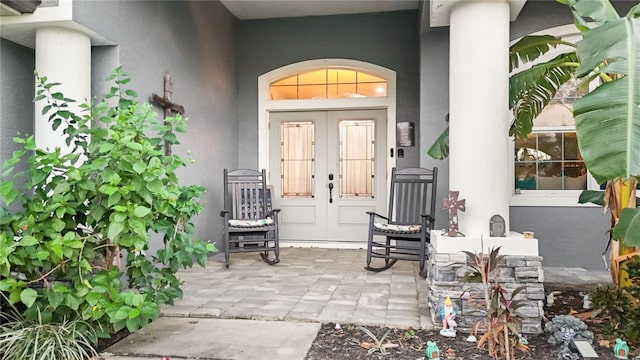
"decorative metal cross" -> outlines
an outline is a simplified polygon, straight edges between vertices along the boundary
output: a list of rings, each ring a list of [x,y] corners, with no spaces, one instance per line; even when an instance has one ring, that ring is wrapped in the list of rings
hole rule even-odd
[[[169,74],[164,75],[164,95],[165,96],[161,97],[156,94],[152,94],[149,99],[150,103],[157,106],[164,108],[164,119],[172,116],[175,114],[184,114],[184,107],[176,103],[172,102],[171,97],[172,92],[171,89],[171,78]],[[170,156],[172,153],[171,145],[165,141],[165,155]],[[168,124],[165,120],[165,125],[169,125]]]
[[[447,235],[451,237],[455,237],[460,235],[464,237],[464,234],[458,231],[458,211],[465,211],[465,200],[458,200],[459,191],[449,191],[449,197],[443,199],[443,209],[448,210],[449,218],[449,222]]]

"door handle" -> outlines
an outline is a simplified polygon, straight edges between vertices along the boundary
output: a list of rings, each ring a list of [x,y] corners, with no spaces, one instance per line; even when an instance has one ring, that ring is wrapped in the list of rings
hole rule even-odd
[[[332,191],[334,187],[334,184],[330,182],[328,185],[329,191],[329,203],[331,203],[333,202],[332,195]],[[333,177],[331,173],[330,175],[332,177]]]

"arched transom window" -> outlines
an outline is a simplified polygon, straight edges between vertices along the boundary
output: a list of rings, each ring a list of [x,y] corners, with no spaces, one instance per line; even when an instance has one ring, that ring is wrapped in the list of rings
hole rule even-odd
[[[352,68],[331,68],[315,69],[294,74],[270,83],[270,100],[308,99],[323,99],[369,97],[383,97],[387,95],[387,82],[384,78]]]

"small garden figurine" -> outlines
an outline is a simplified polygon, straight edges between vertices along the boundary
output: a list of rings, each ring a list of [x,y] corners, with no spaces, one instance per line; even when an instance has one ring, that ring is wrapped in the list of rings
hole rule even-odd
[[[555,352],[557,358],[565,360],[577,360],[581,357],[578,354],[573,352],[569,345],[575,336],[575,329],[568,327],[564,327],[560,330],[562,342],[559,348]]]
[[[590,309],[592,305],[592,302],[589,296],[589,294],[585,293],[583,296],[583,308],[586,309]]]
[[[440,358],[440,351],[435,342],[431,341],[427,341],[427,346],[425,351],[426,359],[433,360],[439,360]]]
[[[448,295],[445,301],[443,307],[441,310],[440,315],[442,319],[442,323],[443,327],[439,334],[448,337],[456,337],[456,331],[455,329],[457,325],[456,320],[455,322],[456,311],[453,307],[453,305],[450,297]]]
[[[629,348],[626,342],[619,338],[617,338],[615,342],[615,344],[613,348],[614,356],[617,359],[628,359]]]
[[[455,350],[449,347],[445,352],[445,358],[448,360],[452,360],[457,358]]]

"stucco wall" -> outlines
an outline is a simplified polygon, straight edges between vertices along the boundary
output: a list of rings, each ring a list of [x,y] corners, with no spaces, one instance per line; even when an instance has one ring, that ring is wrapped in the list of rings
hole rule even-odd
[[[420,166],[428,168],[438,166],[437,198],[441,199],[447,197],[449,186],[449,160],[436,160],[425,154],[431,145],[448,125],[446,119],[449,109],[449,30],[447,26],[442,28],[430,28],[422,32],[421,37],[420,56],[421,60],[420,107],[420,123],[421,127],[420,136]],[[436,202],[436,218],[435,229],[446,228],[448,224],[448,213],[441,208],[441,202]]]
[[[218,241],[222,230],[219,212],[222,207],[222,169],[237,167],[237,120],[236,35],[238,22],[219,1],[115,1],[75,1],[73,15],[75,21],[111,40],[118,45],[92,48],[92,90],[94,97],[103,94],[106,87],[104,80],[115,66],[121,64],[133,79],[129,86],[139,94],[141,101],[146,101],[152,93],[163,95],[163,77],[167,72],[172,76],[173,88],[172,99],[185,107],[189,123],[188,133],[177,135],[182,144],[173,147],[174,153],[185,156],[189,150],[196,163],[178,172],[183,184],[200,184],[208,190],[202,199],[204,210],[195,220],[197,238]],[[17,130],[28,132],[33,128],[33,83],[34,52],[3,40],[0,44],[2,52],[2,92],[1,120],[2,158],[6,158],[9,147],[7,143]]]
[[[602,208],[568,207],[511,207],[510,214],[511,230],[521,232],[527,230],[535,232],[544,266],[559,266],[593,268],[603,268],[601,255],[606,244],[605,235],[609,225],[609,214],[603,214]],[[449,59],[448,27],[440,28],[423,27],[421,31],[420,48],[421,93],[420,104],[421,131],[420,135],[422,146],[420,150],[420,166],[438,166],[441,170],[439,178],[439,196],[444,198],[449,187],[448,174],[448,160],[434,160],[425,153],[446,126],[444,116],[448,113],[449,91],[448,87]],[[511,23],[511,39],[516,39],[531,33],[557,26],[574,23],[572,16],[567,6],[551,1],[528,1],[516,21]],[[635,2],[622,1],[614,2],[620,14],[624,15]],[[447,214],[442,210],[437,216],[436,228],[446,226]]]
[[[257,76],[282,66],[305,60],[324,58],[344,58],[369,62],[395,70],[397,74],[397,120],[416,122],[418,137],[416,147],[405,148],[405,157],[397,162],[398,167],[418,165],[439,168],[439,198],[445,197],[448,190],[448,160],[438,161],[426,156],[427,149],[446,126],[444,119],[448,112],[449,28],[419,28],[419,11],[314,17],[238,21],[217,1],[95,1],[74,2],[74,20],[115,42],[117,46],[95,47],[92,52],[93,95],[103,92],[104,85],[101,81],[115,65],[122,64],[132,77],[131,87],[145,100],[152,93],[162,94],[163,75],[170,72],[173,83],[173,99],[184,106],[190,121],[189,133],[180,137],[182,144],[173,148],[176,153],[183,154],[190,150],[196,163],[180,173],[184,182],[201,184],[209,190],[203,197],[205,209],[196,220],[197,236],[206,239],[219,240],[222,178],[222,168],[253,167],[257,166]],[[600,267],[604,233],[608,225],[608,216],[597,208],[547,207],[513,207],[511,211],[511,228],[516,231],[533,230],[539,239],[544,266],[582,266],[588,268]],[[12,138],[18,130],[29,134],[33,128],[33,86],[34,50],[0,39],[2,58],[0,62],[0,159],[6,159],[13,148]],[[571,14],[565,6],[552,1],[528,1],[517,20],[511,24],[511,39],[536,31],[572,22]],[[446,212],[439,211],[435,227],[446,227]],[[622,1],[616,3],[623,14],[636,2]]]
[[[307,60],[326,58],[343,58],[373,63],[396,71],[397,79],[397,121],[411,121],[419,124],[419,98],[418,15],[417,11],[401,11],[397,12],[350,15],[253,20],[241,21],[239,27],[238,47],[239,95],[239,153],[244,155],[239,160],[241,166],[256,167],[258,162],[257,113],[257,80],[258,76],[285,65]],[[419,164],[419,145],[405,148],[405,157],[397,159],[397,166],[401,167]]]
[[[20,148],[12,140],[18,133],[32,135],[34,127],[34,110],[33,99],[35,94],[34,85],[35,54],[33,50],[4,39],[0,39],[0,52],[2,56],[0,63],[0,77],[1,81],[0,94],[0,164],[10,158],[13,151]],[[20,170],[19,164],[16,170]]]
[[[603,269],[604,264],[601,255],[605,250],[607,242],[607,231],[609,227],[610,215],[598,207],[588,208],[560,207],[511,207],[510,211],[511,227],[513,231],[534,231],[539,243],[540,254],[543,258],[543,266],[568,267],[583,267],[589,269]]]
[[[238,130],[237,122],[236,35],[238,21],[217,1],[198,2],[170,1],[96,1],[88,2],[75,2],[74,20],[94,30],[118,44],[118,46],[94,50],[94,74],[108,74],[115,58],[132,77],[131,85],[144,101],[153,93],[163,95],[163,76],[167,73],[172,76],[172,100],[184,106],[189,122],[188,133],[178,135],[182,144],[172,147],[175,154],[186,155],[189,150],[195,163],[180,171],[179,175],[184,184],[200,184],[208,190],[203,197],[204,211],[195,219],[196,231],[199,238],[219,241],[221,232],[219,212],[222,207],[222,169],[237,167],[236,142]]]

